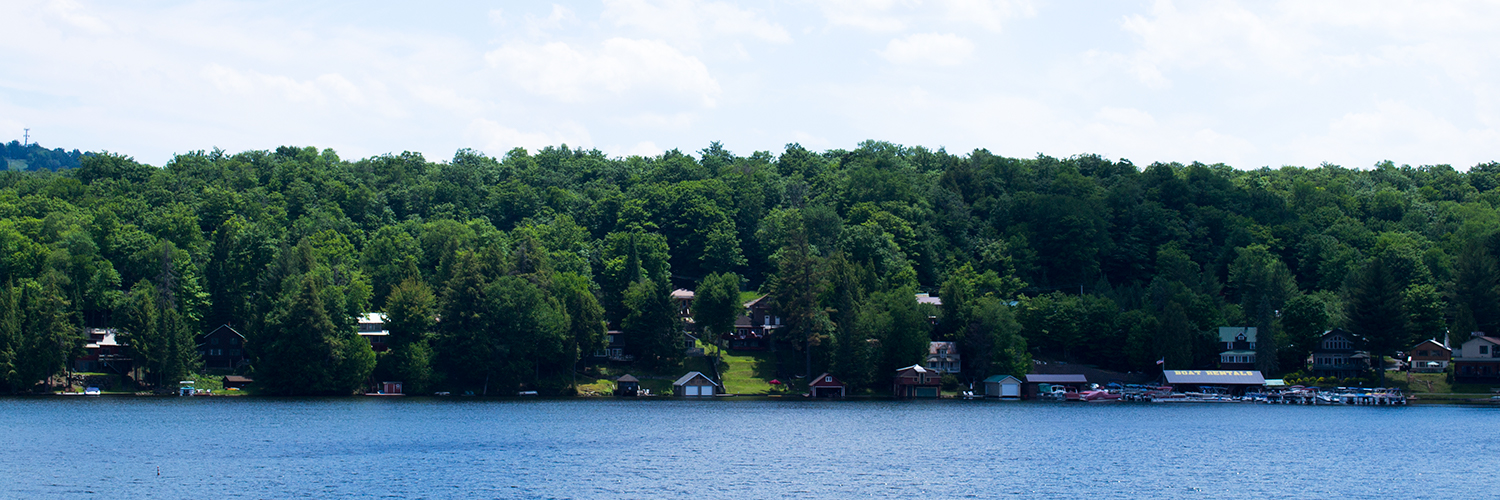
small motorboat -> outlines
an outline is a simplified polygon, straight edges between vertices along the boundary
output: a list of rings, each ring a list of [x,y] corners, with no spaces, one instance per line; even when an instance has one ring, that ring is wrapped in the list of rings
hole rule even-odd
[[[97,387],[87,387],[84,391],[84,395],[87,396],[97,397],[101,395],[101,390]]]
[[[1080,393],[1080,398],[1082,401],[1091,402],[1096,402],[1115,401],[1121,399],[1122,395],[1123,394],[1111,392],[1106,390],[1091,390]]]

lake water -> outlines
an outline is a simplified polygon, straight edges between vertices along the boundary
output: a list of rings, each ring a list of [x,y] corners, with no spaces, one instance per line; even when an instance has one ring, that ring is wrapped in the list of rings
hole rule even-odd
[[[1496,409],[1452,406],[1382,407],[1305,407],[1252,405],[1027,403],[986,401],[564,400],[495,401],[412,399],[109,398],[0,398],[0,498],[260,498],[317,497],[420,498],[991,498],[995,497],[1104,498],[1479,498],[1500,495],[1492,475],[1500,450],[1500,413]]]

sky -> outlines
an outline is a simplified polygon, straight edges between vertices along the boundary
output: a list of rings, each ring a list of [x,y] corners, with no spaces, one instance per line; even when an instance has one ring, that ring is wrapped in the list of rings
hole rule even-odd
[[[780,152],[791,142],[815,150],[850,149],[869,139],[967,154],[979,148],[1011,157],[1098,155],[1135,162],[1223,163],[1239,168],[1334,165],[1366,169],[1383,160],[1413,165],[1449,164],[1461,170],[1500,156],[1500,3],[1345,1],[1050,2],[1018,0],[890,0],[764,1],[614,0],[578,2],[7,1],[0,20],[0,141],[20,140],[25,127],[42,146],[122,153],[156,166],[193,150],[258,151],[284,145],[332,148],[347,160],[411,150],[439,162],[468,147],[499,157],[511,149],[566,144],[618,156],[700,151],[716,140],[733,153]]]

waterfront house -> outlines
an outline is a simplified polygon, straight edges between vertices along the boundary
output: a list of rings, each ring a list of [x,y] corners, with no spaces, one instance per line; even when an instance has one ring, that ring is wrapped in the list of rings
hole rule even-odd
[[[381,383],[379,393],[389,395],[398,395],[403,394],[402,382],[396,381],[386,381]]]
[[[1456,380],[1471,382],[1494,382],[1500,379],[1500,338],[1487,336],[1482,332],[1473,332],[1470,339],[1461,345],[1452,360]]]
[[[702,396],[714,396],[718,391],[721,386],[719,384],[700,372],[694,371],[686,374],[673,383],[674,391],[677,396],[699,397]]]
[[[995,375],[984,379],[983,384],[985,396],[1006,399],[1019,399],[1021,395],[1021,387],[1023,383],[1021,380],[1009,375]]]
[[[205,368],[214,369],[237,369],[247,361],[243,351],[245,340],[244,335],[228,325],[224,324],[202,336],[197,347],[201,358],[203,359]]]
[[[619,396],[636,396],[639,392],[639,380],[635,377],[629,374],[625,374],[615,380],[616,384],[614,395]]]
[[[1360,377],[1368,373],[1370,356],[1364,349],[1362,337],[1338,328],[1324,332],[1312,354],[1313,361],[1312,374],[1317,377],[1342,378]]]
[[[1049,386],[1058,385],[1072,388],[1076,391],[1089,383],[1085,375],[1081,374],[1027,374],[1021,397],[1028,399],[1034,399],[1039,395],[1041,386],[1045,384]]]
[[[844,397],[846,394],[846,385],[830,374],[825,372],[812,380],[808,386],[809,394],[813,397]]]
[[[929,342],[929,352],[924,366],[940,373],[960,373],[961,369],[960,356],[955,342],[947,341]]]
[[[359,318],[357,331],[361,338],[366,339],[370,344],[373,351],[380,352],[387,350],[388,341],[390,333],[385,325],[386,321],[386,317],[384,313],[366,313]]]
[[[1256,364],[1256,353],[1257,327],[1219,327],[1220,348],[1221,348],[1219,367],[1226,370],[1245,370],[1254,369]]]
[[[921,365],[913,365],[897,370],[893,385],[893,396],[900,398],[936,398],[940,396],[941,374],[933,370],[925,368]]]
[[[1408,350],[1406,359],[1410,372],[1444,372],[1452,359],[1452,349],[1434,340],[1430,339],[1422,342]]]
[[[106,372],[120,374],[127,374],[133,369],[133,360],[127,355],[125,350],[127,346],[117,341],[117,330],[110,328],[86,328],[85,332],[86,336],[83,355],[74,359],[74,371],[81,372]]]
[[[776,329],[783,325],[783,320],[772,313],[770,301],[767,296],[762,296],[743,304],[745,311],[741,316],[736,319],[734,332],[723,335],[728,342],[729,348],[735,350],[763,350],[769,348],[772,335]]]

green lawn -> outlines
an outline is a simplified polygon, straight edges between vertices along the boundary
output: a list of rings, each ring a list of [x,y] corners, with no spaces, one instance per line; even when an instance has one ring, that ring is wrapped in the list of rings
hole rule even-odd
[[[739,394],[763,394],[770,393],[774,387],[768,382],[775,378],[775,364],[769,352],[761,351],[742,351],[724,350],[723,359],[727,367],[722,374],[724,390],[728,393]],[[706,351],[711,357],[717,349],[710,346]],[[704,366],[707,366],[707,359],[704,359]]]
[[[1446,381],[1446,373],[1417,373],[1387,372],[1387,385],[1399,388],[1409,394],[1490,394],[1495,386],[1488,384],[1463,383],[1451,384]]]

